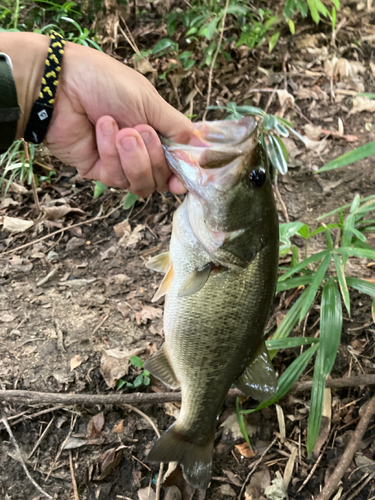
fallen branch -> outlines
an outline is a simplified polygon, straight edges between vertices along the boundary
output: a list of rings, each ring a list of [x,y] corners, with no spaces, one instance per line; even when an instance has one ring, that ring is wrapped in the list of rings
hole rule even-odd
[[[119,394],[120,393],[97,394],[53,393],[38,392],[23,390],[0,390],[0,400],[14,402],[12,403],[41,404],[56,404],[71,405],[80,404],[84,405],[109,404],[121,405],[124,404],[154,404],[181,401],[181,392],[143,393]],[[375,385],[375,374],[338,379],[330,379],[326,381],[326,388],[341,388],[371,385]],[[296,393],[309,391],[312,387],[312,381],[295,383],[290,392]],[[245,395],[239,389],[231,389],[228,393],[228,397],[233,398]]]
[[[351,439],[344,452],[338,464],[319,495],[316,500],[329,500],[335,491],[340,481],[350,464],[366,430],[371,419],[375,413],[375,397],[374,395],[367,405],[361,418],[353,434]]]

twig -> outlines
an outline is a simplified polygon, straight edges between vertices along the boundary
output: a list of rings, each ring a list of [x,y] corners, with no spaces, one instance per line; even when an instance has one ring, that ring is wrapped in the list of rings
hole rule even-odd
[[[149,417],[143,412],[137,408],[128,404],[123,404],[125,407],[137,413],[147,420],[150,424],[155,432],[158,438],[160,438],[160,433],[158,429],[150,417]],[[159,500],[160,498],[161,486],[163,471],[164,463],[162,462],[161,461],[160,465],[158,477],[156,485],[156,493],[155,500]]]
[[[69,462],[71,475],[72,483],[73,487],[74,497],[75,500],[79,500],[78,490],[75,476],[73,462],[72,456],[72,452],[73,451],[69,450]]]
[[[53,500],[53,497],[51,496],[42,489],[31,476],[25,464],[21,454],[20,450],[10,427],[6,418],[7,417],[2,417],[1,421],[3,424],[9,435],[11,441],[16,451],[16,455],[29,480],[40,493],[47,498]]]
[[[52,233],[46,235],[36,240],[32,241],[13,249],[6,251],[1,254],[4,255],[12,253],[28,247],[35,244],[45,240],[56,235],[64,232],[71,229],[82,225],[89,224],[93,222],[105,219],[109,217],[117,210],[122,207],[122,203],[107,214],[99,217],[95,217],[86,221],[82,221],[67,227],[62,228]]]
[[[375,412],[375,397],[374,395],[367,405],[361,418],[361,419],[356,428],[349,443],[346,448],[338,464],[319,495],[316,500],[329,500],[335,491],[342,477],[348,468],[367,428],[369,423]]]
[[[274,190],[277,198],[281,206],[281,207],[285,220],[286,223],[289,223],[289,217],[286,206],[282,198],[279,190],[277,184],[277,177],[274,186]]]
[[[241,488],[238,498],[238,500],[240,500],[243,492],[248,481],[251,476],[255,471],[257,467],[269,450],[270,450],[277,440],[277,438],[274,438],[274,439],[264,452],[262,454],[258,460],[254,463]]]
[[[49,273],[36,284],[36,287],[39,287],[43,285],[48,282],[51,278],[55,276],[56,272],[57,273],[61,266],[61,264],[57,264],[57,266],[52,269]]]
[[[106,314],[102,320],[101,318],[101,320],[98,324],[94,329],[92,333],[92,337],[94,336],[99,329],[104,323],[108,318],[110,314],[109,312],[107,315]]]
[[[58,460],[66,444],[69,440],[73,432],[74,427],[77,419],[77,415],[76,415],[71,419],[71,423],[69,431],[65,439],[60,447],[49,471],[45,480],[46,482],[53,471]]]
[[[212,87],[212,82],[214,66],[220,49],[223,37],[225,22],[226,20],[227,10],[229,6],[229,0],[226,0],[226,2],[223,13],[222,22],[219,38],[216,50],[212,59],[209,71],[208,86],[206,105],[206,109],[203,116],[203,121],[205,121],[207,115],[208,109],[207,109],[210,103]]]
[[[42,434],[37,441],[34,447],[28,456],[28,459],[30,459],[37,449],[47,433],[53,422],[55,418],[55,416],[54,415],[46,427]]]
[[[106,394],[94,394],[50,393],[22,390],[0,390],[0,400],[6,401],[10,401],[14,403],[39,404],[61,404],[65,406],[80,404],[84,405],[111,404],[117,405],[134,404],[156,404],[170,402],[177,402],[181,401],[181,392],[143,393],[119,394],[110,393]],[[348,378],[334,379],[328,379],[326,382],[326,388],[334,388],[338,389],[342,388],[375,385],[375,374],[367,374],[369,375],[356,376]],[[311,391],[313,381],[297,382],[292,388],[291,392],[295,393]],[[239,389],[231,389],[228,393],[228,397],[232,398],[239,397],[244,395]]]
[[[358,498],[359,498],[358,495],[363,488],[369,483],[371,479],[373,479],[375,475],[375,471],[373,472],[372,472],[358,488],[346,499],[349,500],[354,500]]]

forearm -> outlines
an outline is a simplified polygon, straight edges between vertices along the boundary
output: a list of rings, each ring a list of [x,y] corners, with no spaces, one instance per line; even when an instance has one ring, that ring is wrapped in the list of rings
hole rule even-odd
[[[49,38],[46,36],[32,33],[16,32],[0,32],[0,51],[6,53],[11,58],[13,67],[13,73],[16,85],[18,100],[22,113],[18,122],[16,139],[23,136],[30,114],[33,103],[37,99],[40,89],[49,43]]]

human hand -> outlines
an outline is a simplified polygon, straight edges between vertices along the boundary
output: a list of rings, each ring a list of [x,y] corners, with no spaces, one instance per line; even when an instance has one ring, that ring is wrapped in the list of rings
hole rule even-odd
[[[96,50],[67,42],[54,107],[54,115],[43,143],[62,161],[75,167],[83,177],[99,180],[109,186],[125,188],[141,196],[147,196],[155,190],[162,191],[171,190],[178,193],[186,191],[181,183],[173,176],[167,165],[162,147],[156,131],[175,142],[188,143],[194,128],[188,119],[164,101],[147,79],[127,66]],[[39,54],[37,69],[33,71],[32,85],[26,86],[27,99],[23,108],[29,110],[38,93],[50,38],[28,33],[6,33],[13,36],[13,43],[22,39],[22,45],[34,45]],[[15,71],[22,80],[19,86],[16,77],[17,91],[22,90],[26,71],[24,66],[23,71]],[[26,119],[19,126],[19,136],[23,133],[29,114],[25,112]],[[10,53],[14,66],[18,56]],[[43,61],[41,70],[39,61]]]

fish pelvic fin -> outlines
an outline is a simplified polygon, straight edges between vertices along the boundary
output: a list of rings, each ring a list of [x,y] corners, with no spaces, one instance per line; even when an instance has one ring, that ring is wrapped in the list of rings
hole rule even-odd
[[[208,279],[210,275],[213,266],[212,262],[208,262],[208,263],[201,267],[193,271],[186,279],[182,285],[178,293],[178,297],[184,297],[192,295],[198,292],[204,286]]]
[[[164,252],[162,253],[157,255],[152,258],[146,263],[146,267],[153,270],[158,272],[167,273],[170,267],[170,263],[169,252]]]
[[[166,385],[169,389],[177,389],[180,387],[180,383],[177,378],[171,365],[165,344],[158,350],[158,351],[145,361],[144,368]]]
[[[147,462],[154,462],[158,463],[163,462],[178,462],[181,466],[184,478],[193,488],[200,489],[207,489],[210,483],[212,475],[212,462],[214,442],[214,428],[207,439],[200,443],[195,442],[188,436],[183,433],[178,431],[177,425],[173,424],[156,442],[150,452],[147,458]]]
[[[264,401],[276,394],[278,386],[275,372],[266,347],[264,342],[263,342],[253,359],[242,375],[237,381],[235,385],[248,396],[260,401]]]
[[[171,265],[168,271],[162,281],[157,291],[151,301],[152,302],[156,302],[156,301],[167,293],[170,287],[173,276],[173,268]]]

